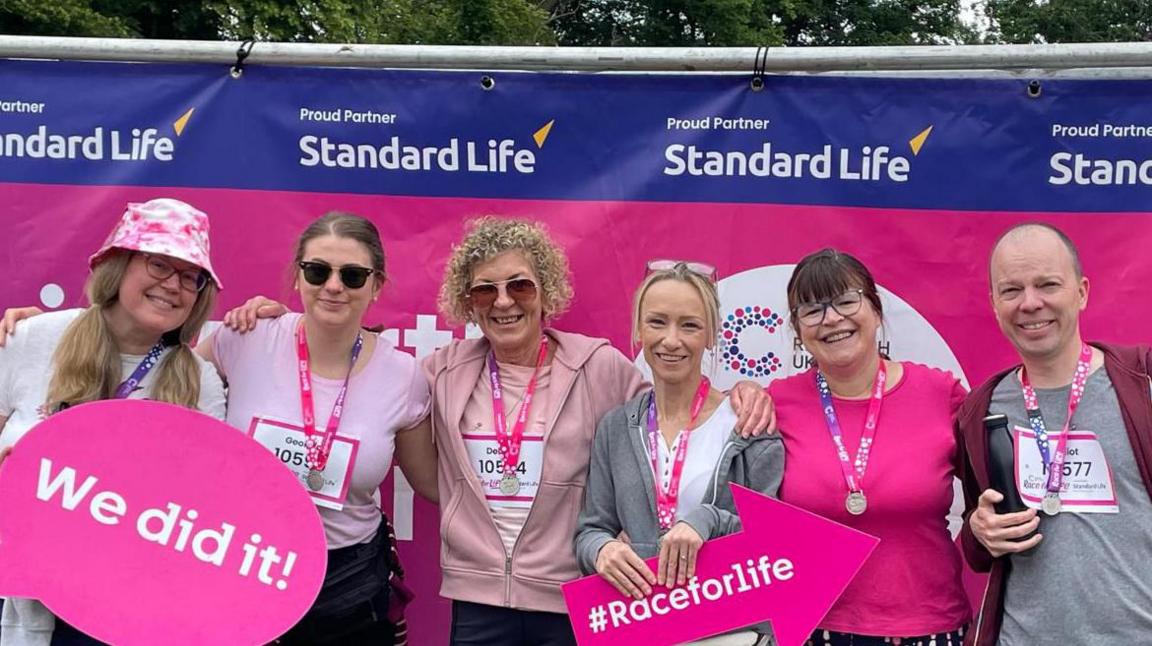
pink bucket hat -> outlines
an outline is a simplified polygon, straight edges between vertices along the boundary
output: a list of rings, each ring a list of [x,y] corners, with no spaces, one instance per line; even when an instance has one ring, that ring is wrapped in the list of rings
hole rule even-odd
[[[223,287],[212,267],[209,252],[209,222],[206,214],[184,202],[168,198],[159,198],[143,203],[129,203],[121,220],[98,251],[89,258],[90,268],[95,266],[115,248],[165,255],[192,263],[204,269],[219,289]]]

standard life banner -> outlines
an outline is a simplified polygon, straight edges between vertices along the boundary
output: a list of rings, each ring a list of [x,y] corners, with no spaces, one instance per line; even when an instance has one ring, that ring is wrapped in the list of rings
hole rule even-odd
[[[164,196],[184,199],[211,214],[214,261],[225,286],[218,315],[256,293],[290,299],[285,280],[297,236],[308,221],[329,210],[355,211],[376,221],[386,241],[390,285],[369,315],[399,346],[420,356],[466,331],[452,328],[436,314],[435,300],[444,260],[468,217],[490,213],[544,220],[570,255],[576,299],[558,327],[607,338],[629,353],[629,300],[649,258],[706,260],[720,269],[726,341],[714,360],[713,381],[724,387],[743,377],[766,381],[805,369],[808,359],[789,332],[784,288],[793,264],[809,252],[830,245],[856,254],[870,267],[882,288],[887,322],[882,344],[892,357],[939,365],[976,384],[1015,356],[998,331],[987,294],[986,257],[998,233],[1015,222],[1041,220],[1059,225],[1079,244],[1092,289],[1084,326],[1089,337],[1146,342],[1152,265],[1143,258],[1152,241],[1152,84],[1144,81],[1044,81],[1038,97],[1029,96],[1026,80],[769,77],[760,93],[750,90],[747,76],[497,73],[492,89],[483,89],[480,72],[423,72],[251,67],[237,80],[222,66],[0,61],[0,206],[5,244],[0,250],[0,305],[79,306],[88,255],[96,250],[128,202]],[[418,599],[413,609],[415,637],[443,634],[445,604],[437,600],[437,514],[402,490],[384,493],[392,506]]]

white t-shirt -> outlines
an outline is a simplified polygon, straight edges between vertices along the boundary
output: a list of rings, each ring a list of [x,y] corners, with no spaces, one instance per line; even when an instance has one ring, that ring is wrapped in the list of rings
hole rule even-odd
[[[0,348],[0,416],[8,417],[0,434],[0,448],[13,445],[34,426],[47,417],[45,406],[48,387],[53,374],[52,357],[67,327],[85,310],[71,309],[47,313],[21,322],[16,334],[8,338],[5,347]],[[5,601],[0,628],[0,646],[47,646],[51,641],[55,618],[40,602],[32,599],[9,598]],[[199,410],[219,419],[224,419],[226,404],[223,384],[212,365],[196,356],[200,369],[200,385]],[[129,398],[148,399],[162,361],[172,349],[166,349],[154,369],[149,372]],[[126,380],[143,359],[144,355],[121,355],[122,375]]]
[[[725,399],[709,417],[690,433],[686,455],[679,485],[679,495],[677,505],[677,519],[681,518],[688,512],[701,505],[718,461],[738,419],[729,401]],[[670,482],[675,453],[685,434],[681,431],[674,439],[670,447],[660,437],[657,442],[659,455],[658,462],[661,472],[661,487],[667,489]]]
[[[0,434],[0,448],[13,445],[29,430],[48,416],[44,406],[53,372],[52,357],[66,329],[84,310],[79,308],[46,313],[20,323],[15,335],[8,337],[5,347],[0,348],[0,416],[8,418]],[[219,419],[224,419],[226,403],[223,385],[213,366],[196,356],[200,369],[200,394],[198,410]],[[163,361],[172,349],[166,349],[156,367],[147,374],[136,391],[128,396],[133,399],[147,399]],[[123,354],[121,358],[123,379],[129,377],[145,356]]]

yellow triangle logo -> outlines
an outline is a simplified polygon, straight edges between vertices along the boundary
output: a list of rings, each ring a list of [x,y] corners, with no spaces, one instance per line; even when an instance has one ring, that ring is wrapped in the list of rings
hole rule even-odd
[[[173,127],[178,137],[181,136],[189,120],[195,109],[196,108],[191,108],[174,122]]]
[[[535,141],[538,148],[542,148],[553,126],[555,120],[553,119],[533,133],[533,138]]]
[[[914,156],[917,156],[933,128],[933,126],[930,126],[922,131],[909,141],[909,144]]]

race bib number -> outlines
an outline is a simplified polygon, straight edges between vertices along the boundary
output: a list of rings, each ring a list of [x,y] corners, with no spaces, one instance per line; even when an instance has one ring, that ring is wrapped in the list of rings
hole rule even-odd
[[[318,491],[309,490],[306,482],[309,471],[305,458],[305,445],[306,435],[302,427],[273,419],[254,417],[250,426],[249,435],[268,449],[295,474],[302,487],[308,489],[315,505],[330,509],[341,510],[350,484],[351,474],[360,440],[337,435],[334,439],[327,464],[323,472],[324,486]]]
[[[1111,471],[1102,448],[1095,433],[1083,430],[1072,430],[1069,435],[1063,471],[1064,478],[1060,494],[1062,506],[1061,512],[1084,513],[1119,513]],[[1048,467],[1044,462],[1037,444],[1035,433],[1029,428],[1015,426],[1015,448],[1016,484],[1025,506],[1040,510],[1048,479]],[[1049,438],[1050,451],[1054,452],[1062,433],[1050,433]]]
[[[478,478],[483,492],[490,506],[510,508],[530,508],[538,490],[543,459],[543,437],[539,436],[523,437],[519,458],[515,473],[520,485],[519,490],[514,495],[507,495],[501,492],[500,484],[503,476],[503,461],[496,436],[489,434],[464,434],[463,438],[468,451],[473,470]]]

